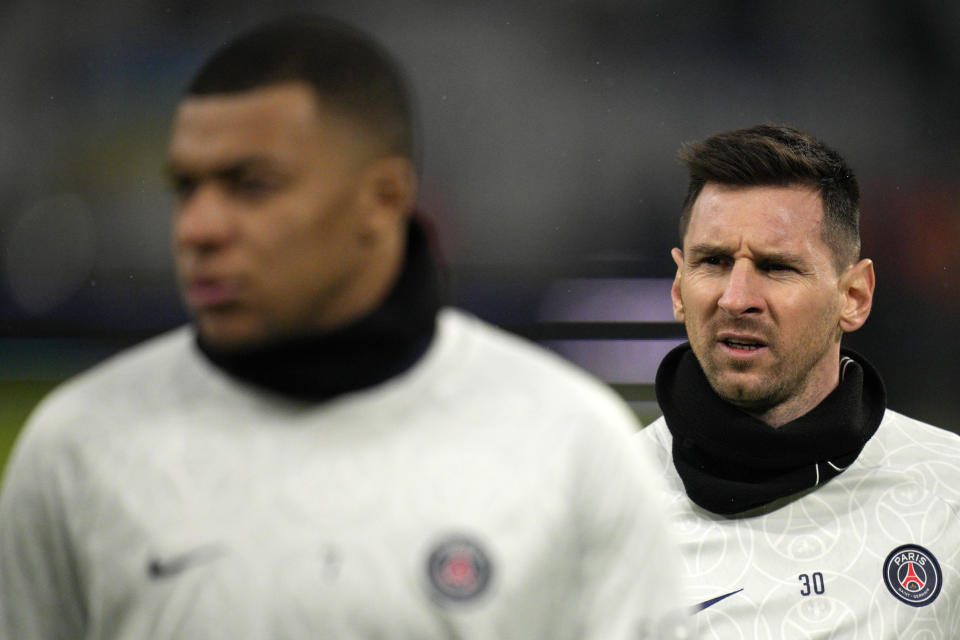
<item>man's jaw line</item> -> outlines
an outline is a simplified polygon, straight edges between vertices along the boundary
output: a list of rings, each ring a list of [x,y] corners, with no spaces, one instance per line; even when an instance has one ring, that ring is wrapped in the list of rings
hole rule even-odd
[[[742,352],[738,358],[737,355],[728,356],[726,363],[713,361],[713,374],[706,377],[715,394],[726,402],[759,420],[772,426],[778,426],[786,421],[779,420],[791,397],[783,397],[781,393],[770,392],[758,397],[754,395],[756,387],[763,382],[754,378],[763,375],[763,371],[757,369],[759,354],[769,351],[769,346],[765,344],[762,348]],[[724,344],[717,341],[718,349],[727,354],[732,350]]]
[[[812,403],[801,393],[784,393],[784,389],[775,390],[764,396],[751,399],[744,396],[749,387],[745,384],[741,384],[724,392],[714,387],[714,392],[726,402],[773,428],[778,428],[804,415],[815,407],[819,402]]]
[[[782,403],[782,399],[767,397],[753,399],[747,397],[749,392],[749,385],[744,383],[728,383],[726,389],[714,387],[711,380],[711,386],[716,394],[724,401],[759,419]]]

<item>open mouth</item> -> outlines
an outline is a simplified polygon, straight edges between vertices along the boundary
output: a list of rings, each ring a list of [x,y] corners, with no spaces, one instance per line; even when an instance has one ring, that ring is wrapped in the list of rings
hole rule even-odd
[[[730,348],[741,351],[755,351],[765,346],[763,343],[748,340],[738,339],[731,339],[723,339],[721,342]]]

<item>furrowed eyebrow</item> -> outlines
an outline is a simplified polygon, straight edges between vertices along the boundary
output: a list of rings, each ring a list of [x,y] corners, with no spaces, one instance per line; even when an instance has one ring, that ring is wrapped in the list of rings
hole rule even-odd
[[[788,265],[799,267],[804,267],[808,264],[808,260],[801,255],[789,252],[771,252],[757,255],[757,262],[762,263],[772,263]]]
[[[733,251],[729,248],[720,245],[716,245],[705,243],[700,243],[690,247],[687,253],[689,257],[696,257],[716,255],[730,255]]]
[[[808,262],[807,258],[797,253],[773,251],[774,252],[757,253],[755,257],[757,263],[774,263],[801,266],[806,266]],[[716,255],[723,256],[731,256],[734,252],[731,248],[720,245],[707,243],[700,243],[692,246],[687,252],[689,259],[694,259]]]

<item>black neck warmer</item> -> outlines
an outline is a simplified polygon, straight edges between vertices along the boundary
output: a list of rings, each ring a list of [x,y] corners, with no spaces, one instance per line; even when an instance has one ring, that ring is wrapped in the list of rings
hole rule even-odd
[[[854,461],[880,424],[885,408],[885,391],[878,373],[865,359],[849,350],[841,349],[841,383],[818,406],[803,416],[778,428],[774,428],[721,399],[713,390],[688,344],[683,344],[670,352],[660,365],[656,379],[656,395],[673,438],[673,460],[689,498],[698,505],[714,513],[729,515],[749,510],[823,483],[836,476]]]
[[[403,270],[389,295],[379,307],[353,324],[327,333],[296,336],[252,348],[221,350],[210,345],[198,336],[196,343],[209,360],[233,377],[280,394],[306,401],[324,401],[340,394],[376,385],[407,370],[423,355],[432,340],[440,298],[439,280],[426,232],[415,220],[409,227],[406,259]]]

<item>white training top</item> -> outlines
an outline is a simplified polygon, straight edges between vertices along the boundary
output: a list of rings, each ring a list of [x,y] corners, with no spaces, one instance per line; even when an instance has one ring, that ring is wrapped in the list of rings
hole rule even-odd
[[[679,607],[679,556],[667,534],[662,512],[662,485],[631,432],[635,427],[629,409],[607,388],[555,356],[455,310],[442,311],[434,344],[413,369],[383,384],[318,404],[293,401],[238,383],[211,365],[195,348],[190,330],[182,328],[120,355],[59,388],[36,410],[15,448],[0,497],[0,637],[11,640],[286,639],[548,639],[685,638],[686,619],[669,613]]]
[[[690,580],[689,604],[704,607],[693,616],[702,638],[730,640],[811,639],[880,640],[942,640],[960,638],[960,437],[888,410],[878,430],[853,464],[838,476],[815,489],[740,516],[726,517],[703,510],[687,499],[671,458],[671,435],[662,416],[638,436],[654,451],[668,480],[671,502],[670,510]]]

